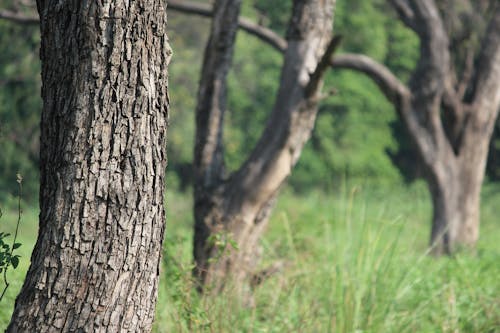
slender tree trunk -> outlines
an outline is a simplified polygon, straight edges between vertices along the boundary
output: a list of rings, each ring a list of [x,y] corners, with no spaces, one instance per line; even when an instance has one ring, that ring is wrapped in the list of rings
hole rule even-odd
[[[197,116],[197,136],[195,154],[195,236],[194,241],[195,273],[204,289],[213,292],[220,292],[229,284],[240,292],[246,293],[250,279],[256,274],[256,268],[260,255],[258,241],[267,224],[269,216],[279,189],[289,175],[311,133],[316,116],[323,75],[330,62],[331,56],[339,40],[331,40],[334,0],[295,0],[287,38],[288,40],[280,85],[273,110],[262,136],[245,163],[236,172],[229,176],[224,175],[222,132],[222,122],[225,106],[226,81],[225,76],[230,65],[234,36],[238,26],[239,1],[220,0],[215,2],[211,36],[207,46],[198,99]]]
[[[154,0],[95,2],[66,1],[62,2],[38,0],[41,23],[42,94],[44,102],[41,124],[41,175],[39,236],[31,259],[31,265],[16,304],[8,332],[147,332],[151,330],[157,296],[160,258],[165,225],[163,199],[164,170],[166,163],[165,139],[167,124],[168,97],[167,88],[167,68],[171,52],[165,32],[166,14],[163,2]]]

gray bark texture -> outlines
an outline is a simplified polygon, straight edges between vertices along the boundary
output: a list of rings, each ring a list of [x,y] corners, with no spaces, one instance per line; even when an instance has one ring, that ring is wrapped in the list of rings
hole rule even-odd
[[[42,41],[41,45],[43,109],[41,123],[41,174],[39,235],[24,284],[18,297],[8,332],[147,332],[151,330],[157,297],[160,257],[165,226],[163,198],[166,160],[166,135],[168,115],[167,67],[172,52],[166,34],[166,13],[163,1],[155,0],[94,2],[38,0]]]
[[[222,129],[226,103],[226,75],[231,63],[235,35],[237,30],[240,0],[217,0],[214,6],[211,34],[206,49],[200,84],[196,114],[197,121],[194,165],[195,169],[195,222],[194,255],[196,263],[195,274],[199,279],[201,288],[220,293],[228,284],[241,291],[255,275],[260,253],[258,241],[266,225],[276,196],[280,187],[289,175],[311,133],[317,113],[323,75],[338,42],[331,38],[335,0],[295,0],[288,31],[287,44],[279,89],[273,109],[263,134],[245,163],[233,174],[227,176],[224,167]]]

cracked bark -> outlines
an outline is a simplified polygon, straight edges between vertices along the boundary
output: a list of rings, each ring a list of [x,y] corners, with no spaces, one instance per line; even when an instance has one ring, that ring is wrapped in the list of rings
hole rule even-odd
[[[280,84],[274,107],[263,134],[245,163],[231,175],[225,175],[223,157],[222,126],[225,109],[226,73],[230,66],[238,20],[240,0],[218,0],[214,5],[211,37],[207,45],[198,96],[196,145],[194,162],[195,172],[195,234],[194,241],[195,275],[199,278],[201,287],[210,292],[221,292],[228,284],[241,293],[246,293],[251,279],[255,273],[260,254],[258,241],[267,224],[270,212],[280,187],[289,175],[299,157],[304,144],[309,139],[317,113],[323,74],[338,41],[334,39],[328,48],[332,30],[334,1],[296,0],[290,22]],[[238,244],[238,249],[231,249],[230,240]]]
[[[41,171],[39,236],[31,259],[31,265],[16,303],[8,332],[147,332],[151,330],[157,296],[160,258],[165,225],[163,199],[164,170],[166,163],[165,140],[168,112],[167,68],[171,53],[166,32],[166,13],[163,1],[145,0],[130,2],[112,1],[104,4],[92,2],[39,0],[37,4],[41,19],[42,96],[44,100],[41,123],[41,142],[40,155]]]

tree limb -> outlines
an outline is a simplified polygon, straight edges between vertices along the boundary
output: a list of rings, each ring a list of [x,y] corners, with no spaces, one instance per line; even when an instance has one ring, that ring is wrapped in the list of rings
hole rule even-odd
[[[473,79],[472,86],[472,95],[471,102],[475,104],[488,104],[497,105],[497,107],[493,108],[494,115],[488,114],[484,115],[487,121],[498,113],[498,104],[500,103],[500,15],[500,5],[497,4],[494,14],[490,22],[485,36],[482,43],[481,52],[477,60],[476,72]],[[480,112],[484,114],[489,112]]]
[[[406,0],[389,0],[389,1],[392,6],[396,11],[398,15],[405,25],[409,27],[410,29],[415,30],[416,26],[414,18],[414,13],[412,9]]]
[[[266,42],[280,52],[284,52],[287,46],[286,40],[272,30],[253,22],[246,18],[239,18],[238,25],[240,28],[248,33],[253,35]],[[167,0],[168,8],[180,12],[188,14],[193,14],[208,17],[212,17],[213,13],[213,9],[211,5],[191,1],[177,0]]]
[[[29,15],[9,10],[0,10],[0,19],[4,19],[16,23],[26,25],[34,25],[39,24],[39,19],[38,15]]]
[[[335,56],[331,62],[331,66],[335,69],[349,69],[360,72],[365,74],[375,82],[387,98],[390,101],[394,104],[398,102],[401,98],[411,95],[405,84],[400,81],[387,67],[379,63],[373,59],[365,55],[355,54],[341,54],[336,56]]]

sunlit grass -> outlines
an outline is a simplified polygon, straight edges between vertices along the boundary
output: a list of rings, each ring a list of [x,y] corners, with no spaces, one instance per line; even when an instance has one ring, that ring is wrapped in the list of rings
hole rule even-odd
[[[482,232],[477,255],[460,254],[453,258],[433,258],[426,254],[429,234],[430,204],[425,186],[421,183],[407,188],[402,186],[380,187],[351,181],[331,194],[315,191],[298,196],[286,191],[281,195],[267,232],[261,242],[264,252],[263,267],[278,261],[285,261],[284,269],[254,290],[255,307],[244,306],[230,288],[222,295],[214,298],[200,297],[196,292],[190,275],[192,267],[192,202],[188,194],[168,193],[167,200],[168,222],[163,269],[154,332],[500,332],[500,230],[497,221],[497,208],[500,201],[500,187],[488,185],[483,191]],[[20,269],[11,272],[11,280],[16,281],[2,305],[0,313],[0,330],[8,322],[14,299],[28,265],[29,251],[34,241],[37,212],[25,209],[21,230],[23,258]],[[2,219],[2,228],[10,223],[9,211]]]

